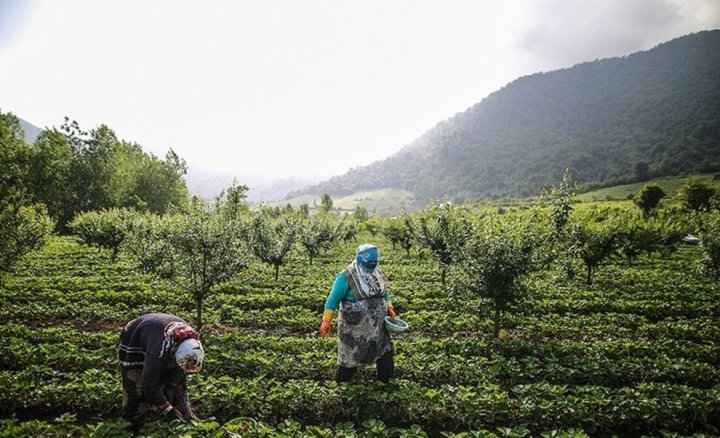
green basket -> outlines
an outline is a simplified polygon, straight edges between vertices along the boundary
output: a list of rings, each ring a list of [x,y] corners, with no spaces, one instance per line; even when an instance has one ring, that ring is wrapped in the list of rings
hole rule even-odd
[[[387,329],[390,333],[402,333],[408,330],[410,326],[408,323],[396,317],[393,321],[390,316],[385,316],[385,325]]]

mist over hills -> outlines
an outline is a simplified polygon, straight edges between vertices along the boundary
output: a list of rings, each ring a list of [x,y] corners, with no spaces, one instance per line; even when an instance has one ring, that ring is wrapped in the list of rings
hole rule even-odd
[[[720,171],[720,29],[680,37],[649,50],[625,56],[582,63],[569,68],[521,77],[459,114],[438,124],[412,143],[390,157],[292,193],[288,197],[325,192],[340,196],[364,190],[395,188],[413,191],[420,202],[447,195],[458,200],[531,195],[558,181],[564,169],[569,167],[585,189],[648,179],[655,176]]]
[[[307,185],[319,182],[322,177],[308,177],[290,176],[283,178],[271,178],[249,177],[238,174],[198,169],[190,166],[186,178],[187,183],[190,193],[207,200],[212,200],[224,189],[230,186],[236,177],[238,182],[249,187],[247,194],[248,200],[252,204],[281,200],[288,192]]]

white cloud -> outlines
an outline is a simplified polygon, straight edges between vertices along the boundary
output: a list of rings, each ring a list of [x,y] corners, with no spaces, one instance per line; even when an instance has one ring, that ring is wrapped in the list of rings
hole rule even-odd
[[[516,40],[516,48],[524,53],[527,63],[544,70],[568,66],[579,62],[628,54],[636,51],[649,49],[660,43],[686,34],[720,26],[720,3],[713,0],[608,0],[589,2],[581,2],[570,0],[541,0],[530,3],[524,12],[522,28]]]

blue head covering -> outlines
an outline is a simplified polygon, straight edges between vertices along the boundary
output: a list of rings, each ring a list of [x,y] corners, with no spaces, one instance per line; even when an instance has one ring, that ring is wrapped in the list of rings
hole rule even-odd
[[[359,264],[369,270],[374,270],[377,266],[379,262],[379,253],[378,249],[374,245],[368,244],[364,244],[358,247],[357,252],[356,259]]]

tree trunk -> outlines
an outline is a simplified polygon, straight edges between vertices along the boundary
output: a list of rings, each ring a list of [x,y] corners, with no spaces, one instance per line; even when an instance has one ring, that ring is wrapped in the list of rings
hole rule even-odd
[[[494,328],[493,337],[497,339],[499,337],[500,325],[500,310],[499,306],[495,306],[494,319]]]
[[[278,280],[280,265],[275,265],[275,273],[274,278],[276,282]]]
[[[593,270],[592,266],[588,265],[587,268],[587,272],[586,283],[587,285],[591,285],[592,284],[593,276]]]
[[[442,285],[445,286],[446,284],[446,279],[447,269],[444,265],[442,268],[441,278],[442,280]]]
[[[196,298],[196,330],[198,330],[199,331],[202,327],[203,322],[202,319],[202,314],[203,300],[201,297],[197,297],[199,298]]]
[[[119,247],[115,247],[114,249],[113,247],[111,262],[114,264],[116,261],[117,256],[119,249]]]

